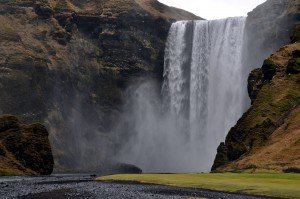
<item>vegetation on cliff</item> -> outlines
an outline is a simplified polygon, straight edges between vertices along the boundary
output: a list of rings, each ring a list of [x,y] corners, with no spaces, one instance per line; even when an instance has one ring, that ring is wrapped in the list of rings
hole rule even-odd
[[[48,137],[48,133],[46,129],[43,125],[38,123],[34,124],[27,125],[23,124],[19,121],[17,117],[9,115],[2,115],[0,118],[0,175],[33,175],[38,174],[47,175],[52,173],[54,164],[53,159],[52,152],[50,144]]]
[[[293,171],[299,171],[300,165],[300,117],[299,113],[300,109],[300,85],[299,62],[300,51],[299,36],[299,0],[293,1],[284,0],[282,1],[269,1],[259,6],[253,11],[249,13],[246,26],[251,33],[248,37],[248,47],[247,51],[250,55],[250,59],[257,60],[271,52],[270,50],[276,46],[292,42],[292,44],[284,46],[265,60],[262,67],[254,70],[250,74],[248,78],[248,91],[252,104],[250,108],[230,131],[226,138],[225,143],[221,143],[218,149],[212,171],[216,172],[233,171],[255,171],[264,170]],[[273,14],[264,15],[267,11]],[[290,41],[286,34],[291,36]]]
[[[231,129],[227,137],[225,142],[220,145],[216,159],[212,171],[219,171],[258,170],[285,170],[289,168],[300,168],[300,125],[300,74],[298,68],[298,63],[300,48],[300,44],[296,43],[284,47],[269,57],[264,63],[263,68],[254,70],[249,77],[249,93],[252,100],[252,105],[249,109],[238,122],[236,126]]]

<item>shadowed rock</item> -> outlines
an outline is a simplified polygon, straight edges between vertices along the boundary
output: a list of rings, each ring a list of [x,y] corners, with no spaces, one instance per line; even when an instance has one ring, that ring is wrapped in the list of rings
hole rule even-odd
[[[5,115],[0,117],[0,175],[9,175],[32,174],[38,174],[47,175],[52,173],[53,169],[53,158],[47,131],[43,125],[38,123],[28,125],[22,124],[15,116]]]

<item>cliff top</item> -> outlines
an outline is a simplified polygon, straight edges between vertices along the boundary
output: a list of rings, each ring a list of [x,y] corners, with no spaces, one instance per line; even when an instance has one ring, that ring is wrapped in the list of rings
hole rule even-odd
[[[128,13],[134,13],[142,15],[148,14],[170,20],[187,20],[202,19],[202,18],[181,9],[176,8],[167,6],[161,3],[156,0],[38,0],[16,1],[18,0],[11,1],[5,0],[1,2],[2,5],[6,4],[12,6],[31,7],[37,4],[43,4],[56,11],[74,12],[83,14],[98,15],[113,17],[117,17],[118,15],[122,15]]]

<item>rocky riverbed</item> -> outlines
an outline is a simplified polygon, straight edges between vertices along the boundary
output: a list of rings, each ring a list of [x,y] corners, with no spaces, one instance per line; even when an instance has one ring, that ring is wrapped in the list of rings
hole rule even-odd
[[[26,199],[46,199],[53,198],[57,199],[74,198],[86,198],[90,199],[97,198],[111,198],[115,199],[122,198],[141,198],[145,199],[150,198],[185,198],[198,197],[202,198],[247,199],[255,199],[260,197],[239,195],[195,189],[189,189],[155,185],[148,185],[125,183],[104,183],[95,181],[94,178],[89,175],[51,175],[53,176],[29,177],[0,177],[0,199],[7,199],[15,198]]]

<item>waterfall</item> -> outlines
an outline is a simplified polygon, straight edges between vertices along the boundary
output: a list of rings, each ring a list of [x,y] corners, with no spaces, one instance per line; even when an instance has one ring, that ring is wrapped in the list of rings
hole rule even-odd
[[[182,21],[174,23],[171,28],[166,48],[163,93],[166,106],[180,118],[182,113],[188,118],[189,136],[191,141],[197,140],[198,145],[204,145],[206,150],[210,153],[208,162],[211,162],[218,144],[225,139],[226,134],[235,124],[242,114],[245,106],[246,84],[246,74],[243,74],[243,66],[242,59],[244,30],[246,17],[237,17],[227,19],[208,21]]]
[[[164,80],[162,88],[162,103],[154,93],[149,82],[144,83],[135,90],[132,101],[133,107],[126,116],[127,120],[135,121],[131,124],[131,131],[135,133],[121,152],[122,161],[126,161],[137,165],[147,172],[191,172],[210,171],[216,153],[216,149],[220,142],[224,141],[227,133],[235,124],[249,104],[245,100],[247,93],[247,78],[242,61],[244,29],[246,18],[240,17],[227,19],[207,21],[180,21],[172,24],[167,41],[165,52]]]

